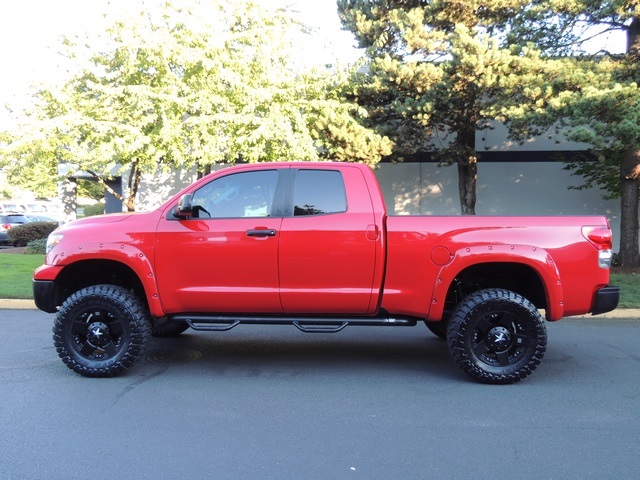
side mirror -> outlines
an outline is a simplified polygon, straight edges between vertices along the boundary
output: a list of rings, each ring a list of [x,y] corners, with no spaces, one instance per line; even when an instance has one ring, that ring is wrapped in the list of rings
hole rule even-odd
[[[193,217],[193,211],[192,202],[193,194],[184,194],[181,198],[177,206],[174,208],[173,213],[174,217],[181,219],[187,219]]]

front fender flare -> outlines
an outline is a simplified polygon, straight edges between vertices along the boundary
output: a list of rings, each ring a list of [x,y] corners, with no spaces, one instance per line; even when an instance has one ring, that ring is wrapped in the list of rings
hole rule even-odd
[[[56,252],[50,260],[52,264],[58,267],[66,267],[82,261],[99,260],[107,260],[120,263],[131,269],[141,282],[151,314],[156,317],[162,317],[164,313],[160,300],[152,260],[141,250],[130,244],[110,242],[88,242],[77,246],[75,249]]]
[[[511,263],[525,265],[533,269],[539,276],[543,284],[547,301],[546,316],[547,320],[552,321],[558,320],[563,317],[564,310],[562,285],[559,272],[555,262],[546,250],[534,246],[522,245],[509,245],[500,244],[496,245],[471,246],[459,249],[451,257],[449,263],[441,267],[435,282],[429,313],[428,320],[438,321],[442,318],[447,294],[455,278],[459,276],[461,272],[472,266],[484,263]]]

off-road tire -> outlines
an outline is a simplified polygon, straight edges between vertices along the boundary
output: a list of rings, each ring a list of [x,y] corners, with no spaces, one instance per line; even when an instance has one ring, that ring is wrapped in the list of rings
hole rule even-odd
[[[179,321],[166,321],[162,322],[154,321],[152,325],[151,333],[153,337],[166,338],[175,337],[179,335],[188,329],[189,325],[185,322]]]
[[[528,376],[540,363],[546,350],[547,336],[543,318],[533,304],[519,294],[503,289],[485,289],[473,293],[463,299],[454,309],[449,322],[447,340],[450,353],[463,371],[480,382],[495,384],[507,384],[516,382]]]
[[[79,290],[65,300],[55,318],[53,329],[54,344],[61,359],[69,368],[82,375],[90,377],[111,377],[121,373],[135,364],[144,353],[151,334],[150,318],[145,305],[134,293],[122,287],[111,285],[96,285]]]

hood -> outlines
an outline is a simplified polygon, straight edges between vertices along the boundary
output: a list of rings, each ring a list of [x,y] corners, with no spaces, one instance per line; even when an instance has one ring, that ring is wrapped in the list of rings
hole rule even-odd
[[[99,215],[87,217],[71,221],[62,225],[58,228],[58,232],[70,228],[79,227],[89,225],[109,224],[112,223],[120,222],[134,215],[139,215],[139,213],[116,213]]]

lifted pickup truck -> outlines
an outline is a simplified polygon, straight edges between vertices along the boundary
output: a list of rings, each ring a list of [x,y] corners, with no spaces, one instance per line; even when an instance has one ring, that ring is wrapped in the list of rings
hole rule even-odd
[[[372,169],[358,164],[302,162],[243,165],[225,169],[204,177],[152,212],[115,214],[82,219],[62,226],[48,237],[46,261],[34,274],[34,298],[39,309],[56,314],[53,331],[56,350],[66,366],[83,375],[100,377],[117,375],[141,358],[151,335],[172,336],[187,330],[226,331],[240,324],[290,324],[305,332],[337,332],[350,325],[373,326],[412,326],[424,321],[430,330],[447,341],[450,352],[463,371],[479,381],[490,383],[513,383],[527,376],[539,365],[546,348],[547,337],[542,311],[549,322],[571,315],[604,313],[616,308],[621,290],[608,284],[612,252],[612,236],[606,217],[571,217],[389,216]]]

